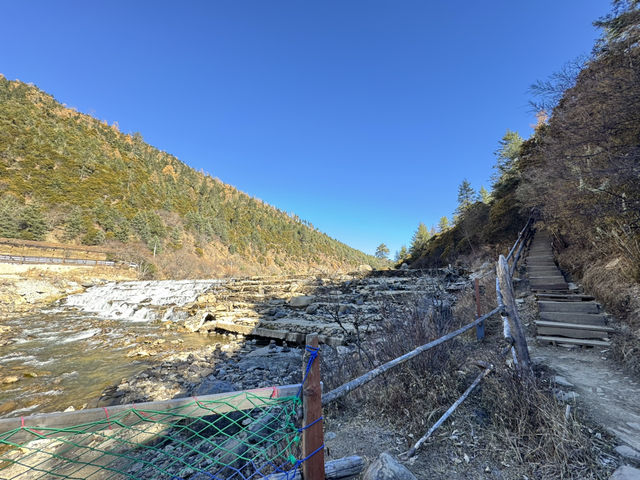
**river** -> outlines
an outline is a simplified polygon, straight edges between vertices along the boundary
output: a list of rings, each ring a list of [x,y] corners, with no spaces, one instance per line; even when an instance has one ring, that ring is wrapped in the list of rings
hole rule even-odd
[[[11,336],[8,344],[0,347],[0,417],[6,417],[64,410],[69,407],[80,408],[93,406],[105,388],[134,375],[171,354],[194,349],[217,342],[225,343],[225,336],[183,333],[167,327],[157,315],[167,317],[173,306],[187,303],[212,286],[214,282],[125,282],[95,287],[82,294],[69,297],[63,305],[34,314],[5,321],[3,325],[10,327]],[[144,307],[140,307],[140,295],[144,295]]]

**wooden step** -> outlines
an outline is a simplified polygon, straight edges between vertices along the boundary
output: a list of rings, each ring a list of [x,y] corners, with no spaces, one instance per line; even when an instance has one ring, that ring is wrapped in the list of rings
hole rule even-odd
[[[527,258],[527,263],[537,262],[542,261],[546,261],[548,260],[553,262],[554,260],[553,255],[549,254],[547,255],[542,254],[540,255],[529,255]]]
[[[547,275],[530,275],[529,278],[530,283],[540,283],[549,282],[553,283],[558,282],[564,282],[565,280],[563,276],[558,272],[557,274]]]
[[[540,268],[549,267],[553,267],[557,268],[557,266],[554,261],[548,260],[550,261],[527,261],[526,264],[527,268],[534,267]]]
[[[575,345],[592,346],[610,346],[609,341],[602,340],[584,339],[577,339],[560,337],[552,336],[537,336],[536,338],[538,342],[543,343],[550,343],[552,344],[559,343]]]
[[[577,324],[564,322],[560,322],[544,320],[536,320],[534,324],[545,327],[555,327],[571,329],[579,329],[591,331],[596,331],[606,333],[613,332],[616,330],[611,327],[599,325]]]
[[[595,302],[573,302],[551,301],[538,301],[538,307],[540,312],[562,312],[585,313],[600,313],[599,305]]]
[[[552,321],[575,324],[598,325],[604,326],[607,322],[607,317],[602,314],[578,313],[552,312],[540,312],[540,320]]]
[[[555,271],[537,271],[533,272],[529,270],[528,272],[527,270],[527,275],[529,279],[533,278],[548,277],[560,276],[564,281],[564,277],[559,270],[556,269]]]
[[[530,282],[530,289],[538,291],[568,291],[568,284],[563,281],[547,281],[545,282],[539,281],[535,282]]]
[[[551,300],[561,302],[584,302],[593,301],[596,299],[594,297],[589,295],[568,293],[567,294],[547,293],[537,293],[536,296],[539,301],[547,300]]]
[[[537,331],[538,335],[557,336],[562,336],[572,338],[590,338],[594,339],[603,338],[607,338],[607,332],[614,330],[608,327],[588,325],[575,324],[559,322],[541,321],[536,321]]]
[[[560,284],[556,284],[554,285],[544,285],[530,286],[530,288],[535,294],[540,293],[569,293],[568,286]]]
[[[559,269],[555,268],[552,270],[553,269],[539,270],[535,270],[527,269],[527,274],[529,278],[541,277],[554,276],[562,276],[562,275]]]

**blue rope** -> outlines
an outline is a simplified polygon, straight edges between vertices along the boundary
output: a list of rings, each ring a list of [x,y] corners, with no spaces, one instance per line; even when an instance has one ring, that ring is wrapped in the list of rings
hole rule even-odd
[[[312,347],[306,344],[305,349],[310,355],[307,363],[306,368],[305,374],[301,383],[297,396],[300,397],[302,394],[304,383],[305,383],[311,369],[313,363],[318,356],[319,352],[319,348]]]
[[[305,430],[313,425],[318,422],[322,420],[323,420],[323,416],[320,417],[312,422],[298,429],[298,432],[303,432],[301,431]]]

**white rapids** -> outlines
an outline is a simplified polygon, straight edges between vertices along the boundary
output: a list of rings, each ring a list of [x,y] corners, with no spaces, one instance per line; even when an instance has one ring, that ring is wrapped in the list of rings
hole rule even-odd
[[[91,287],[82,293],[70,296],[65,301],[65,307],[74,307],[82,311],[95,314],[101,317],[136,322],[146,322],[158,320],[180,320],[183,312],[174,312],[174,308],[183,306],[196,300],[199,296],[213,287],[226,282],[226,280],[215,280],[180,280],[115,282]]]

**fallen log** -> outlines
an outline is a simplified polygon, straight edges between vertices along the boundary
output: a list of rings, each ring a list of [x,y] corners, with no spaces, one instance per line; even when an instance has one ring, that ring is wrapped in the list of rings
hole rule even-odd
[[[325,478],[329,480],[335,480],[357,475],[364,469],[364,460],[358,456],[351,456],[331,461],[325,463]],[[265,476],[269,480],[302,480],[301,470],[299,468],[293,475],[292,472],[284,473],[275,473]]]

